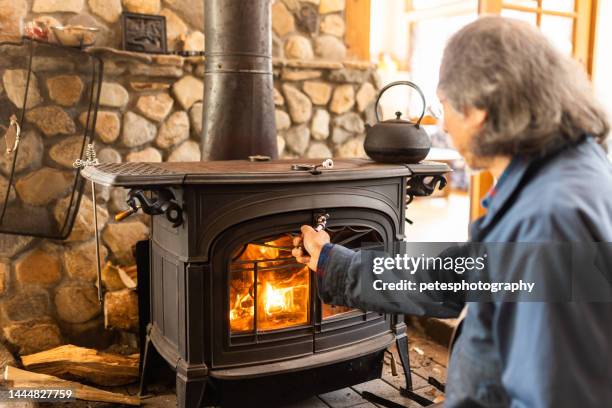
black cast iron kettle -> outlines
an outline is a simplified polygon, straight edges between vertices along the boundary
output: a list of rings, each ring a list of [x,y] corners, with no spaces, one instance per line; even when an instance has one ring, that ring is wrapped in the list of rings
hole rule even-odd
[[[431,141],[427,133],[420,124],[425,114],[426,104],[424,94],[417,85],[409,81],[397,81],[389,84],[382,89],[375,104],[375,111],[377,122],[374,126],[366,125],[366,137],[364,143],[365,150],[369,157],[377,162],[388,163],[400,163],[411,164],[418,163],[426,157],[431,147]],[[379,102],[382,96],[388,89],[398,85],[407,85],[419,92],[423,103],[422,112],[416,124],[401,118],[401,112],[396,112],[396,119],[381,122],[378,113]]]

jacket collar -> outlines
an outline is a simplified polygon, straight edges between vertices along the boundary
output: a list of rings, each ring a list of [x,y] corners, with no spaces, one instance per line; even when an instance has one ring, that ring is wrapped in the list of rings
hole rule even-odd
[[[509,202],[525,186],[538,170],[555,157],[569,148],[586,146],[593,148],[596,144],[591,136],[585,134],[581,139],[571,144],[564,144],[542,155],[529,157],[515,156],[504,172],[505,179],[489,202],[489,207],[486,215],[474,221],[470,227],[470,239],[474,241],[482,241],[488,232],[499,218],[503,215]]]
[[[524,184],[531,161],[525,157],[514,157],[500,178],[501,182],[498,182],[495,187],[495,194],[488,196],[488,210],[486,215],[477,220],[473,224],[473,230],[482,230],[489,227],[503,209],[505,205],[519,188]],[[472,237],[476,234],[470,234]]]

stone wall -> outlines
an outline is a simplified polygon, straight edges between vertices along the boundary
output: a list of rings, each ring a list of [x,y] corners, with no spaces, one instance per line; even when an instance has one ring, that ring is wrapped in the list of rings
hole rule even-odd
[[[161,15],[166,18],[168,51],[183,50],[200,51],[204,49],[204,0],[27,0],[0,0],[0,41],[20,36],[23,23],[35,19],[42,19],[50,25],[67,24],[77,24],[97,27],[101,30],[96,45],[116,48],[120,48],[121,40],[120,16],[123,11],[138,13]],[[345,29],[344,14],[345,0],[275,0],[272,6],[273,28],[273,52],[275,57],[309,60],[317,59],[328,60],[344,60],[347,56],[347,49],[343,40]]]
[[[345,54],[337,44],[332,47],[339,53],[329,53],[320,38],[343,37],[342,1],[309,0],[300,2],[284,0],[274,4],[274,28],[277,55],[274,61],[276,119],[280,155],[285,158],[308,157],[315,158],[363,156],[364,123],[373,121],[372,103],[379,85],[377,74],[368,63],[339,61]],[[0,323],[2,340],[16,353],[27,354],[67,343],[103,348],[113,344],[135,345],[136,337],[133,333],[105,330],[96,292],[95,248],[92,223],[92,200],[86,191],[71,237],[64,242],[0,235]],[[111,47],[96,49],[105,61],[105,73],[95,134],[98,157],[103,162],[200,161],[200,134],[202,129],[203,59],[199,57],[157,56],[118,51]],[[99,190],[97,200],[100,217],[103,263],[108,260],[115,264],[130,265],[134,260],[131,249],[134,243],[148,236],[148,218],[138,214],[120,223],[109,221],[116,212],[126,208],[124,189],[112,188]],[[190,2],[168,1],[106,1],[53,1],[35,0],[29,10],[44,10],[55,18],[66,20],[77,17],[72,11],[85,10],[79,17],[98,13],[108,30],[115,32],[118,28],[111,18],[110,9],[131,9],[149,4],[153,11],[167,7],[178,11]],[[64,110],[57,98],[51,97],[53,83],[41,79],[37,85],[44,100],[41,104]],[[116,277],[106,273],[104,283],[107,290],[119,290],[121,286]],[[61,96],[71,96],[70,81],[62,81]],[[50,166],[61,166],[49,156],[42,159]],[[190,24],[196,24],[201,15],[195,12],[189,19]],[[30,114],[30,121],[43,133],[42,125]],[[70,74],[62,70],[48,73],[48,77]],[[18,175],[18,179],[30,176],[27,169]],[[79,124],[79,116],[69,119]],[[304,30],[311,30],[313,35],[304,34]],[[316,59],[315,54],[330,58]]]

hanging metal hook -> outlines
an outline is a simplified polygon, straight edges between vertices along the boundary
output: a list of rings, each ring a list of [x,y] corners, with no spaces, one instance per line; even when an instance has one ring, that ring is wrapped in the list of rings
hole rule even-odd
[[[16,115],[12,114],[10,118],[10,122],[9,127],[6,131],[4,136],[6,145],[6,151],[7,155],[8,155],[16,151],[20,141],[20,137],[21,129],[18,121]]]
[[[100,304],[102,304],[104,295],[102,285],[100,254],[100,243],[96,197],[96,188],[95,183],[91,181],[92,198],[94,229],[95,240],[96,244],[95,248],[96,256],[97,277],[98,293],[98,299]],[[95,166],[99,164],[95,150],[95,147],[93,143],[89,143],[86,147],[85,154],[85,160],[78,158],[73,164],[73,168],[82,169],[89,166]]]

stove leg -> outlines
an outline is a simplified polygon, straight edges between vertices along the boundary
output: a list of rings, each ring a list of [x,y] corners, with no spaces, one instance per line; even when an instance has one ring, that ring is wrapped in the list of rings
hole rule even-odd
[[[148,324],[144,347],[144,352],[142,362],[142,368],[140,381],[139,392],[139,397],[144,398],[148,394],[147,387],[147,376],[148,374],[147,369],[151,362],[151,347],[152,347],[150,335],[151,326]]]
[[[400,360],[406,379],[406,389],[399,390],[402,392],[412,390],[412,383],[408,350],[408,341],[406,324],[403,321],[403,315],[392,315],[392,328],[396,337],[396,345]]]
[[[198,408],[202,406],[207,379],[206,377],[202,378],[189,379],[177,372],[176,382],[177,408]]]
[[[406,388],[404,389],[411,391],[412,389],[412,383],[410,365],[409,357],[408,352],[408,339],[406,333],[396,336],[396,344],[402,367],[405,375],[406,381]]]

